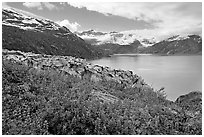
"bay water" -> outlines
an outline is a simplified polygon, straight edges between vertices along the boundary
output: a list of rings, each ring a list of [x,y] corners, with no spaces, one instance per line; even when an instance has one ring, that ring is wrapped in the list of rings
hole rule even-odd
[[[114,55],[110,57],[107,57],[100,59],[89,61],[93,64],[96,64],[110,67],[114,69],[117,69],[130,70],[134,73],[140,76],[144,79],[146,83],[152,86],[155,90],[159,90],[163,86],[167,95],[167,99],[174,101],[178,96],[186,94],[192,91],[202,91],[202,56],[164,56],[154,55],[132,54],[117,54],[119,55]]]

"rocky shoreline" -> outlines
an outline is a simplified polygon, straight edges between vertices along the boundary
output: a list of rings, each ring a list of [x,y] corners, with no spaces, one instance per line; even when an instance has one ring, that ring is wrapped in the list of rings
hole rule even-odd
[[[113,69],[109,67],[106,66],[94,65],[86,61],[86,59],[83,59],[70,56],[61,56],[49,55],[35,54],[31,52],[27,52],[27,53],[20,51],[11,50],[3,49],[2,52],[2,56],[3,60],[5,59],[32,67],[36,69],[37,69],[45,70],[52,69],[62,72],[60,73],[69,74],[78,77],[78,78],[88,80],[93,82],[97,82],[105,80],[108,81],[113,81],[119,83],[124,88],[133,88],[135,87],[144,89],[148,89],[155,90],[151,86],[146,83],[142,77],[135,74],[134,75],[132,71],[127,71],[119,69]],[[177,98],[177,100],[182,96],[181,94],[181,96]]]
[[[122,70],[112,69],[111,68],[92,64],[87,62],[85,59],[77,58],[70,56],[58,56],[46,55],[36,54],[29,52],[30,53],[26,53],[19,51],[14,51],[4,50],[2,51],[3,57],[3,59],[7,59],[16,62],[22,63],[31,67],[44,70],[48,69],[52,69],[57,70],[63,72],[61,73],[70,74],[76,76],[82,79],[86,79],[95,82],[97,82],[101,80],[111,80],[117,82],[123,86],[124,88],[133,87],[150,88],[152,89],[141,77],[135,74],[134,75],[132,71],[126,71]]]

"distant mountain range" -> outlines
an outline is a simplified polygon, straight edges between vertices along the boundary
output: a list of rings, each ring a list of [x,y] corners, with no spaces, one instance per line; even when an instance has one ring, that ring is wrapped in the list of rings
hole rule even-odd
[[[140,36],[134,35],[132,34],[128,34],[120,32],[115,32],[115,31],[107,33],[108,32],[100,32],[93,30],[87,30],[89,31],[77,32],[76,33],[77,35],[83,39],[88,43],[97,47],[98,47],[105,52],[109,54],[121,53],[137,53],[138,47],[142,46],[149,46],[154,44],[155,43],[156,43],[154,38],[149,39],[143,38]]]
[[[30,16],[25,14],[21,12],[16,9],[6,8],[2,8],[2,45],[3,49],[16,50],[21,50],[19,51],[38,53],[42,54],[61,55],[69,55],[77,57],[86,58],[88,59],[102,56],[102,53],[97,48],[92,46],[93,45],[88,44],[82,39],[65,27],[61,27],[56,23],[50,20]]]
[[[161,41],[157,41],[155,37],[147,38],[138,35],[125,32],[101,32],[93,30],[72,33],[68,28],[59,25],[53,21],[39,17],[26,14],[26,13],[16,9],[8,8],[2,8],[2,48],[12,50],[19,50],[25,52],[30,52],[43,54],[58,55],[65,55],[83,58],[88,59],[92,59],[101,57],[112,54],[142,53],[161,54],[166,54],[170,55],[175,54],[202,54],[202,38],[197,35],[191,35],[181,36],[177,35]]]
[[[171,37],[167,39],[161,41],[157,43],[152,46],[147,47],[138,49],[138,52],[143,53],[160,54],[170,55],[179,54],[202,54],[202,40],[201,36],[196,35],[192,35],[182,36],[177,35],[172,37]]]
[[[150,38],[145,38],[141,36],[133,34],[122,32],[115,32],[117,31],[109,32],[100,32],[93,30],[87,30],[89,31],[77,32],[75,33],[86,41],[91,44],[97,45],[108,44],[128,45],[129,45],[135,42],[135,41],[139,41],[141,44],[142,45],[146,47],[146,46],[150,46],[156,43],[156,41],[154,37]]]
[[[87,43],[94,45],[110,53],[110,54],[119,53],[141,53],[162,54],[166,54],[170,55],[175,54],[201,54],[202,52],[202,38],[198,35],[190,35],[182,36],[178,35],[159,41],[157,41],[154,37],[150,38],[144,38],[141,36],[134,34],[129,34],[122,32],[108,32],[110,33],[102,32],[98,32],[94,30],[87,30],[89,31],[84,31],[80,33],[76,33],[79,37],[83,38]]]

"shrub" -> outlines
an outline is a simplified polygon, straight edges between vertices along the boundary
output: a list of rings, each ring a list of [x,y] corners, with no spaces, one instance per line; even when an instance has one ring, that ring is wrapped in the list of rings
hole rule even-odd
[[[38,135],[43,134],[63,135],[74,134],[74,135],[85,134],[113,135],[120,134],[128,135],[133,134],[202,134],[200,117],[191,118],[186,111],[182,111],[175,103],[171,103],[167,100],[152,90],[133,88],[129,88],[125,89],[120,87],[117,83],[107,81],[103,81],[100,83],[96,83],[89,81],[82,80],[76,77],[53,70],[44,70],[29,68],[24,65],[12,62],[7,60],[3,60],[2,83],[2,133],[4,134],[15,135],[34,134]],[[112,95],[118,98],[118,100],[114,102],[106,102],[92,94],[92,92],[100,92]],[[176,113],[172,113],[172,109],[175,109]]]

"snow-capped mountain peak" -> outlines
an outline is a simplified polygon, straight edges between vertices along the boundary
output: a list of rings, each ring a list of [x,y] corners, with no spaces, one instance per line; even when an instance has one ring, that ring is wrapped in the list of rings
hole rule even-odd
[[[189,35],[177,35],[173,36],[165,40],[166,41],[171,41],[184,40],[190,38]]]
[[[114,44],[125,45],[129,45],[135,42],[135,41],[139,41],[142,45],[146,47],[146,46],[150,46],[156,43],[156,41],[154,37],[150,38],[143,38],[142,36],[134,34],[112,31],[114,32],[100,32],[93,30],[87,30],[89,31],[84,31],[80,33],[77,33],[77,35],[83,39],[88,40],[94,40],[93,45],[99,45],[109,43]]]
[[[58,30],[62,27],[56,23],[53,22],[47,19],[44,19],[35,15],[30,14],[13,8],[3,7],[2,12],[2,24],[8,26],[12,26],[17,27],[21,29],[28,30],[28,29],[37,31],[50,30]]]
[[[103,55],[100,53],[75,34],[71,32],[68,28],[59,25],[53,21],[46,19],[41,18],[37,16],[33,16],[25,11],[21,11],[11,8],[4,8],[3,6],[2,11],[2,48],[12,50],[18,50],[27,52],[31,51],[35,53],[45,54],[58,55],[68,55],[80,57],[85,58],[92,58],[97,57]]]

